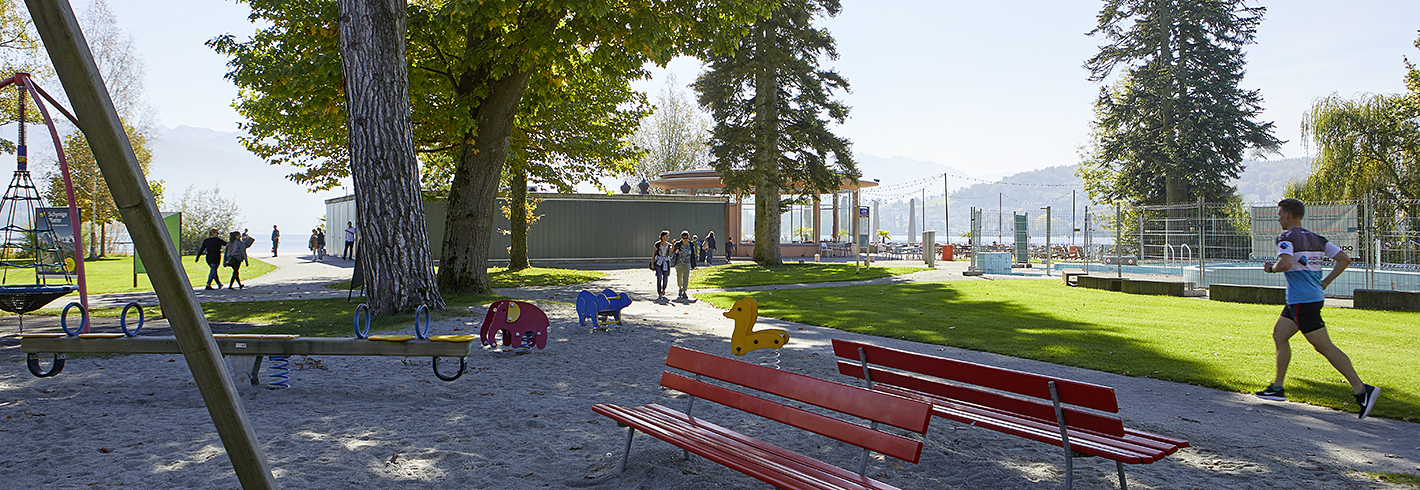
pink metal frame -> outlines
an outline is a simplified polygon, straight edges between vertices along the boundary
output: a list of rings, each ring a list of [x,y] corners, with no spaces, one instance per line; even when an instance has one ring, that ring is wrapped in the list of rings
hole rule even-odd
[[[60,105],[56,100],[31,81],[29,73],[19,72],[12,77],[0,82],[0,90],[16,82],[25,88],[41,113],[53,141],[65,187],[71,221],[79,217],[74,197],[73,185],[59,134],[43,101],[47,101],[77,127],[79,127],[77,119]],[[87,293],[84,264],[82,255],[84,250],[80,223],[73,222],[71,228],[75,245],[75,266],[78,279],[81,306],[88,312]],[[85,322],[83,332],[87,333],[90,329],[89,322]]]

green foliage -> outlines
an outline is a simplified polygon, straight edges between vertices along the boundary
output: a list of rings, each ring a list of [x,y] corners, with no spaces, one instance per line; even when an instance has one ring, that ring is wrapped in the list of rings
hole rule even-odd
[[[866,334],[950,346],[1134,376],[1157,378],[1242,393],[1258,390],[1274,375],[1274,349],[1270,330],[1278,315],[1276,306],[1210,302],[1187,298],[1136,295],[1066,287],[1055,281],[964,281],[702,294],[696,296],[724,309],[747,295],[758,302],[760,315]],[[1384,400],[1371,415],[1389,418],[1413,418],[1420,409],[1420,375],[1410,368],[1414,354],[1411,346],[1420,341],[1413,326],[1420,321],[1420,313],[1328,308],[1325,313],[1330,335],[1362,370],[1368,383],[1385,388]],[[1350,386],[1299,335],[1293,338],[1293,357],[1286,387],[1290,400],[1345,410],[1355,410]]]
[[[855,179],[860,176],[846,139],[834,135],[828,128],[829,121],[841,124],[848,117],[849,107],[829,98],[832,91],[849,89],[848,81],[834,70],[820,68],[820,61],[837,59],[836,45],[829,31],[811,26],[818,16],[834,16],[841,10],[838,0],[793,0],[784,2],[754,25],[753,35],[743,37],[737,50],[708,58],[709,70],[694,83],[701,105],[708,108],[716,122],[710,142],[716,170],[720,173],[728,192],[745,194],[755,187],[769,185],[805,197],[836,191],[844,178]],[[756,202],[756,206],[781,208],[781,202]],[[765,158],[772,164],[766,169],[758,165]]]
[[[820,263],[784,264],[767,267],[752,263],[706,267],[699,269],[691,276],[690,288],[737,288],[766,285],[820,283],[824,282],[857,281],[914,273],[926,269],[914,267],[865,267],[860,269],[851,264]]]
[[[1318,148],[1311,175],[1303,182],[1293,183],[1288,190],[1288,196],[1309,200],[1358,200],[1371,196],[1381,199],[1420,199],[1420,70],[1406,58],[1407,73],[1404,81],[1408,92],[1396,95],[1366,94],[1349,100],[1334,94],[1317,100],[1302,121],[1303,137]],[[1410,216],[1420,215],[1420,206],[1411,205]],[[1414,44],[1420,49],[1420,38]]]
[[[191,253],[196,251],[202,241],[208,236],[209,230],[215,229],[224,240],[228,232],[238,230],[244,222],[240,210],[234,200],[220,196],[220,187],[209,190],[197,190],[195,185],[190,185],[185,191],[177,206],[177,210],[182,213],[181,228],[178,249],[182,253]]]
[[[1273,124],[1255,121],[1263,102],[1259,91],[1239,89],[1245,64],[1242,46],[1252,43],[1265,7],[1248,7],[1243,0],[1184,2],[1153,0],[1107,0],[1090,35],[1102,37],[1106,43],[1085,65],[1092,81],[1103,81],[1118,69],[1123,72],[1113,85],[1102,88],[1095,104],[1096,118],[1092,125],[1092,146],[1084,152],[1080,173],[1094,202],[1122,201],[1127,204],[1164,204],[1188,202],[1201,198],[1209,202],[1221,202],[1234,192],[1229,182],[1241,174],[1243,152],[1249,148],[1272,153],[1282,143],[1272,135]]]
[[[1382,95],[1368,94],[1350,100],[1334,95],[1316,100],[1303,120],[1303,137],[1314,143],[1318,151],[1313,164],[1313,172],[1304,183],[1294,188],[1290,196],[1311,200],[1358,200],[1370,195],[1383,199],[1420,199],[1420,122],[1409,108],[1404,95]]]
[[[82,132],[76,130],[64,137],[63,142],[66,163],[74,192],[75,203],[85,221],[99,223],[122,220],[105,180],[102,175],[97,162]],[[147,176],[152,158],[147,137],[131,126],[125,124],[124,128],[143,174]],[[56,164],[55,171],[46,173],[44,178],[48,181],[45,198],[54,206],[63,206],[67,199],[64,180]],[[150,190],[160,207],[164,189],[162,180],[149,180]]]

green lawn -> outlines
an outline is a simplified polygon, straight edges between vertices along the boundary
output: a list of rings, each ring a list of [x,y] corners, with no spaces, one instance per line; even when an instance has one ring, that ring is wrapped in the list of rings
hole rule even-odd
[[[489,279],[493,288],[535,287],[542,286],[565,285],[597,280],[605,277],[605,273],[597,271],[553,268],[542,268],[535,267],[509,273],[506,268],[488,268]],[[348,289],[350,281],[343,281],[326,285],[324,287],[334,289]]]
[[[951,346],[1129,375],[1163,379],[1249,394],[1265,386],[1273,377],[1274,357],[1270,331],[1280,311],[1280,306],[1233,304],[1196,299],[1137,295],[1069,287],[1053,281],[965,281],[942,283],[915,283],[696,295],[724,309],[737,299],[750,295],[759,303],[760,315],[866,334]],[[1324,312],[1331,338],[1348,354],[1365,381],[1385,389],[1373,415],[1414,421],[1420,408],[1420,375],[1411,367],[1415,345],[1420,344],[1420,313],[1375,311],[1332,308]],[[1299,335],[1293,339],[1293,358],[1286,386],[1290,400],[1354,411],[1351,390],[1343,378]]]
[[[133,261],[132,256],[110,256],[96,260],[89,260],[84,262],[87,289],[89,294],[97,294],[142,291],[152,291],[152,286],[147,274],[137,274],[137,286],[134,286]],[[209,270],[205,261],[193,262],[193,257],[184,255],[182,263],[190,281],[195,287],[205,283]],[[242,267],[241,274],[243,281],[260,276],[275,270],[275,266],[256,259],[252,258],[249,266]],[[219,268],[219,276],[225,285],[231,274],[231,268]]]
[[[857,269],[854,264],[826,263],[784,264],[780,266],[766,268],[754,263],[742,263],[740,264],[711,266],[697,269],[692,273],[690,288],[736,288],[752,286],[866,280],[917,272],[927,269],[915,267],[876,267]]]

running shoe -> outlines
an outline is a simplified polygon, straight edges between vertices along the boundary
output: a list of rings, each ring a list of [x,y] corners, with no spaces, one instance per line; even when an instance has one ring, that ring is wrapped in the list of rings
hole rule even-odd
[[[1364,387],[1362,394],[1354,395],[1359,408],[1359,419],[1363,419],[1367,417],[1373,408],[1375,403],[1379,396],[1380,388],[1369,385],[1363,385]]]
[[[1269,385],[1266,389],[1255,393],[1256,396],[1263,399],[1277,401],[1286,401],[1285,390],[1282,388]]]

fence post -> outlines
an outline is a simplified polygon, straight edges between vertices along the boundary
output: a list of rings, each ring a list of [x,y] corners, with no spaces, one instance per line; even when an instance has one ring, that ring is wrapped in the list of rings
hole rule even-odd
[[[1204,257],[1206,249],[1206,235],[1204,223],[1207,215],[1203,198],[1198,198],[1198,220],[1196,224],[1198,232],[1198,248],[1199,282],[1195,284],[1195,288],[1202,287],[1207,284],[1206,275],[1206,261]]]
[[[1122,239],[1122,217],[1121,206],[1117,201],[1116,206],[1116,217],[1115,221],[1116,233],[1116,238],[1114,250],[1115,262],[1117,277],[1122,277],[1122,266],[1120,258],[1122,256],[1120,246]]]

